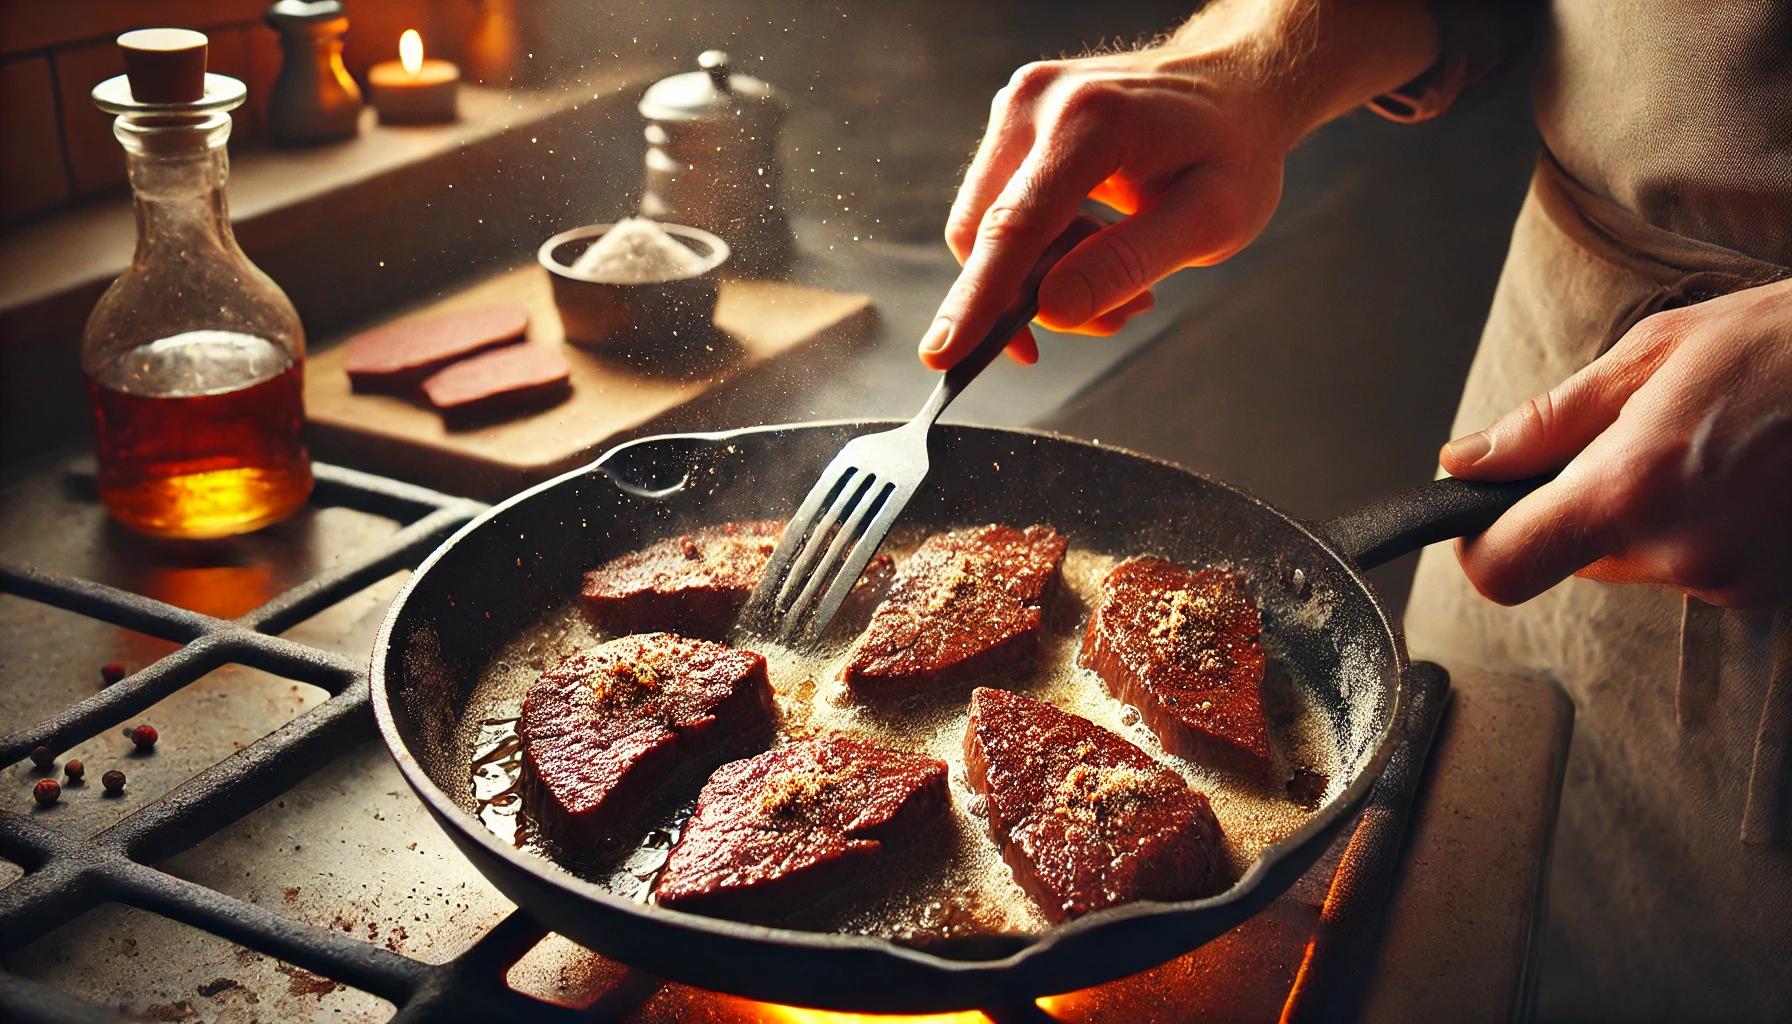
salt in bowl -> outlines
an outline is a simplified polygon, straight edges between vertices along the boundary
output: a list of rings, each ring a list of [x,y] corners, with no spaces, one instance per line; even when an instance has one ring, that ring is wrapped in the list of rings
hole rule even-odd
[[[639,283],[610,283],[574,268],[579,256],[615,225],[595,224],[555,234],[538,249],[538,261],[549,272],[555,301],[569,343],[590,349],[621,354],[638,351],[667,355],[679,350],[699,351],[710,342],[719,284],[719,269],[731,254],[726,242],[707,231],[665,222],[657,225],[699,256],[701,270],[677,278]]]

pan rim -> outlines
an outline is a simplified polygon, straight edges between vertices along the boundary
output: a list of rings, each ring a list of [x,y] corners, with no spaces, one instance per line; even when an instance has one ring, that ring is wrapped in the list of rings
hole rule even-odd
[[[408,748],[392,712],[386,669],[394,628],[414,590],[428,577],[430,570],[461,542],[514,507],[573,479],[604,475],[603,464],[629,449],[676,439],[724,444],[742,437],[801,429],[852,427],[862,433],[901,423],[894,420],[835,419],[753,426],[720,431],[667,433],[634,439],[611,448],[590,463],[532,486],[494,505],[451,535],[414,569],[390,605],[374,641],[369,668],[370,698],[381,737],[403,776],[439,823],[510,867],[577,900],[589,900],[648,925],[673,926],[725,940],[835,952],[852,951],[893,957],[924,969],[965,979],[1001,975],[1055,952],[1056,946],[1137,918],[1194,915],[1251,899],[1277,865],[1324,833],[1334,831],[1361,806],[1395,750],[1400,713],[1407,702],[1410,660],[1402,632],[1390,617],[1384,601],[1351,558],[1314,523],[1294,517],[1243,488],[1162,459],[1119,446],[1038,429],[944,422],[942,428],[1051,440],[1127,456],[1197,478],[1240,497],[1312,540],[1368,599],[1378,626],[1393,650],[1395,671],[1388,711],[1364,764],[1353,780],[1288,837],[1266,846],[1242,876],[1222,893],[1200,899],[1168,902],[1138,900],[1092,913],[1037,933],[1022,947],[999,959],[954,959],[904,945],[884,937],[808,931],[713,918],[625,899],[549,860],[506,844],[438,787]]]

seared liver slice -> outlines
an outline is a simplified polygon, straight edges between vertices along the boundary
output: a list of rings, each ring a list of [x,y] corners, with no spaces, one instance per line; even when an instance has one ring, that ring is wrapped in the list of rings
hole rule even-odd
[[[705,770],[771,727],[774,705],[763,656],[714,643],[659,632],[626,637],[571,655],[542,674],[526,693],[519,725],[523,756],[522,787],[526,810],[549,836],[575,856],[597,852],[669,777]]]
[[[973,788],[987,797],[990,828],[1017,880],[1054,923],[1136,899],[1179,900],[1208,895],[1221,887],[1220,828],[1205,795],[1190,790],[1182,777],[1130,743],[1087,720],[1038,701],[1004,691],[978,687],[973,693],[965,743],[967,776]]]
[[[860,699],[889,699],[994,672],[1029,659],[1036,650],[1044,602],[1057,579],[1068,541],[1047,525],[1019,528],[990,525],[930,536],[903,565],[888,595],[851,651],[842,677],[850,691]]]
[[[723,524],[655,542],[644,549],[620,557],[586,574],[582,594],[586,616],[603,628],[619,634],[651,629],[670,630],[684,635],[719,639],[725,634],[758,583],[785,525],[778,521],[751,521]]]
[[[703,788],[695,811],[655,885],[655,898],[661,905],[708,915],[748,921],[770,921],[806,907],[843,884],[887,847],[902,845],[943,812],[946,804],[946,763],[929,757],[897,752],[843,736],[801,741],[718,769]]]
[[[496,346],[508,344],[522,338],[528,322],[528,311],[522,306],[501,306],[481,310],[392,323],[357,334],[346,343],[345,368],[355,392],[406,392],[434,372],[455,361]]]
[[[1116,566],[1104,581],[1104,597],[1089,623],[1080,654],[1081,663],[1100,675],[1115,698],[1137,707],[1168,752],[1219,769],[1261,775],[1270,772],[1270,750],[1261,687],[1265,664],[1258,609],[1233,574],[1219,569],[1188,570],[1157,558],[1141,556]]]

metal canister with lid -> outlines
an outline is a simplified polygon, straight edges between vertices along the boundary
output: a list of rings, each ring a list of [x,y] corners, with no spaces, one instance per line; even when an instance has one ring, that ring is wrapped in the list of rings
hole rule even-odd
[[[648,87],[638,109],[648,121],[643,214],[654,219],[695,227],[723,237],[734,251],[729,265],[737,272],[772,276],[787,268],[792,252],[792,236],[780,194],[781,176],[776,143],[788,105],[779,91],[761,80],[732,70],[727,53],[710,49],[699,56],[700,71],[672,75]]]

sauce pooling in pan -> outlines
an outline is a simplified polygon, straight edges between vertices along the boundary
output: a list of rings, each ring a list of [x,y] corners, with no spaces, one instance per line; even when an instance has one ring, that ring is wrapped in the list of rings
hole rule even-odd
[[[1076,664],[1084,626],[1117,559],[1071,547],[1063,565],[1063,584],[1050,603],[1038,653],[1032,664],[919,694],[894,705],[865,705],[851,700],[839,678],[848,649],[865,621],[839,621],[820,650],[804,654],[761,640],[742,645],[765,655],[777,705],[780,740],[840,732],[881,745],[940,758],[949,764],[950,814],[909,847],[861,875],[842,893],[783,922],[791,927],[882,936],[917,945],[1004,933],[1032,933],[1050,927],[1045,917],[1017,884],[989,832],[983,799],[972,791],[965,776],[963,746],[970,691],[978,684],[1013,690],[1084,717],[1130,741],[1185,777],[1193,789],[1206,793],[1223,828],[1228,877],[1238,877],[1267,845],[1291,835],[1314,813],[1313,776],[1337,778],[1336,756],[1328,727],[1302,687],[1289,680],[1272,648],[1264,700],[1273,717],[1273,768],[1266,779],[1219,772],[1168,754],[1135,709],[1114,700],[1098,676]],[[568,653],[613,639],[588,624],[575,601],[513,640],[483,671],[462,727],[462,741],[471,756],[471,790],[481,821],[504,840],[553,860],[625,898],[645,901],[688,816],[700,783],[665,797],[631,840],[612,849],[574,857],[536,835],[515,784],[521,765],[515,724],[524,693],[538,675]],[[882,548],[901,564],[927,533],[898,530]],[[1292,798],[1285,783],[1296,775],[1304,784]]]

